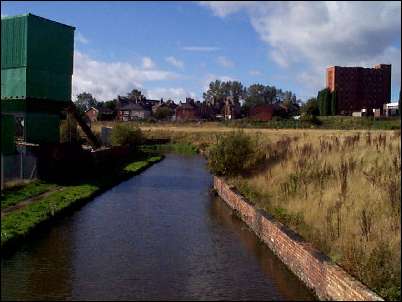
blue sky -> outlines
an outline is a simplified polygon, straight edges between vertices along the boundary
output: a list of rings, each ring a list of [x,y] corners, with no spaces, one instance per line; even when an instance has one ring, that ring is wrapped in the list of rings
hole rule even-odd
[[[1,1],[2,16],[10,16],[28,12],[76,27],[73,90],[74,95],[84,90],[95,95],[98,100],[107,100],[126,93],[133,88],[140,88],[151,98],[170,97],[178,101],[190,96],[202,99],[202,93],[211,79],[239,80],[245,85],[260,83],[292,91],[303,100],[316,95],[317,91],[325,86],[325,67],[330,65],[363,66],[368,67],[377,63],[393,63],[392,99],[397,99],[400,87],[400,2],[364,4],[360,3],[344,3],[337,5],[325,3],[311,4],[301,3],[205,2],[14,2]],[[334,39],[327,39],[330,33]]]

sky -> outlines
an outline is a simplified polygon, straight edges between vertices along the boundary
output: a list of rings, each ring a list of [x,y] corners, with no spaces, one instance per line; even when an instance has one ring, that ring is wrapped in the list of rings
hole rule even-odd
[[[136,88],[152,99],[169,98],[179,102],[190,96],[200,101],[211,80],[237,80],[248,86],[255,83],[273,86],[296,93],[296,97],[304,101],[317,95],[318,90],[325,88],[325,69],[330,65],[371,67],[375,64],[392,64],[392,85],[391,100],[398,100],[401,83],[401,1],[361,2],[269,2],[255,1],[220,2],[211,1],[191,2],[107,2],[63,1],[59,2],[21,1],[1,1],[1,17],[30,13],[75,27],[73,90],[73,100],[79,92],[85,91],[94,95],[98,101],[111,100]]]

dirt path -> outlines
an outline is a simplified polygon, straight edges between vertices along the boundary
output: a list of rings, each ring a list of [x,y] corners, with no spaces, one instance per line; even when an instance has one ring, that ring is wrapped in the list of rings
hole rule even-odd
[[[65,188],[61,187],[57,187],[52,189],[51,190],[40,194],[17,203],[16,205],[10,206],[6,208],[1,210],[1,218],[2,218],[14,211],[20,210],[26,207],[26,206],[44,198],[55,192],[60,191],[61,191]]]

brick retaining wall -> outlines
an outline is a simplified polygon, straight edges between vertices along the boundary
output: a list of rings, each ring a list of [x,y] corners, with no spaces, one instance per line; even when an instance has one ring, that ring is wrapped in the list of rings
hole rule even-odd
[[[377,295],[360,282],[351,276],[336,264],[332,264],[327,256],[313,247],[299,236],[280,223],[275,221],[264,212],[255,208],[240,195],[234,192],[221,178],[214,176],[214,188],[222,199],[233,209],[238,213],[240,217],[256,234],[288,267],[297,276],[323,300],[370,301],[383,301],[383,299]]]

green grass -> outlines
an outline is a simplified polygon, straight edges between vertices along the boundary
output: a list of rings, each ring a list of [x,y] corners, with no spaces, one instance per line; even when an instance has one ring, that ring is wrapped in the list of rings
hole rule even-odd
[[[362,129],[385,130],[394,130],[401,129],[401,121],[400,117],[385,118],[363,117],[341,116],[319,116],[318,119],[322,122],[321,125],[312,125],[311,123],[290,119],[281,119],[279,118],[264,122],[254,121],[247,119],[242,119],[223,122],[223,124],[229,127],[252,128],[296,129],[310,128],[325,129],[336,129],[347,130]]]
[[[155,156],[143,161],[138,161],[131,163],[124,168],[124,171],[134,173],[132,172],[137,172],[146,167],[151,163],[153,163],[158,161],[162,158],[159,156]]]
[[[19,186],[5,191],[1,193],[1,209],[7,208],[7,207],[15,205],[24,200],[38,195],[48,191],[56,187],[56,185],[47,183],[42,181],[35,181],[23,186]]]
[[[112,173],[108,175],[103,175],[80,185],[70,186],[64,187],[63,191],[55,192],[34,203],[31,204],[20,210],[11,213],[2,218],[1,229],[1,247],[3,248],[18,241],[19,239],[24,238],[34,229],[39,225],[53,217],[61,213],[75,204],[87,201],[109,188],[126,179],[140,172],[154,163],[161,160],[163,156],[150,156],[144,160],[132,162],[124,167],[119,173]]]
[[[168,144],[148,145],[142,147],[144,151],[145,150],[153,151],[162,153],[165,152],[173,152],[178,154],[187,155],[193,155],[197,153],[198,152],[197,148],[193,145],[188,143],[170,143]]]

